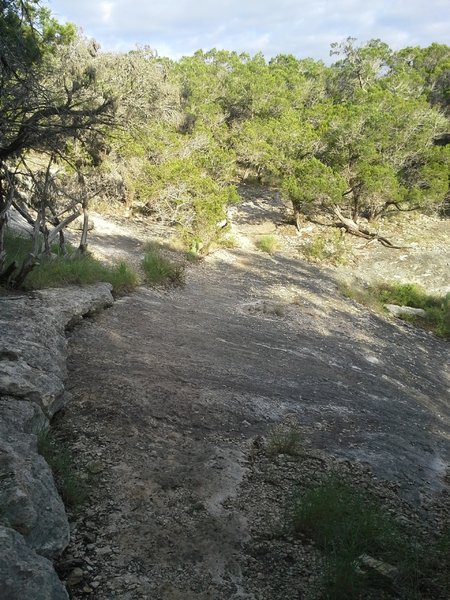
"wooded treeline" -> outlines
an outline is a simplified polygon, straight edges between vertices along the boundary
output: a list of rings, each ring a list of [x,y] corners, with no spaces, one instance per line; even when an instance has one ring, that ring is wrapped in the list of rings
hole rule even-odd
[[[102,53],[94,41],[84,39],[72,25],[61,25],[35,0],[0,0],[0,278],[23,279],[26,273],[4,263],[3,234],[7,211],[12,202],[35,227],[36,246],[25,272],[40,255],[50,252],[51,241],[59,236],[62,244],[66,221],[87,213],[89,198],[95,195],[124,203],[130,211],[141,211],[178,226],[191,250],[205,249],[220,234],[217,225],[226,216],[226,206],[239,200],[235,185],[242,179],[255,178],[280,188],[293,207],[299,223],[305,218],[333,219],[352,232],[360,231],[360,219],[370,220],[401,210],[442,208],[449,192],[450,150],[450,47],[442,44],[394,50],[378,39],[359,46],[352,37],[331,47],[335,61],[330,67],[314,59],[283,55],[270,59],[220,50],[202,51],[174,62],[145,47],[123,54]]]

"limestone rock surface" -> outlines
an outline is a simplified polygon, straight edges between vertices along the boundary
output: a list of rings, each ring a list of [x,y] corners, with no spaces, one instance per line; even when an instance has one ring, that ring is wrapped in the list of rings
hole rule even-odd
[[[37,447],[38,433],[46,430],[53,415],[63,407],[69,397],[64,388],[66,373],[66,330],[85,316],[96,312],[112,304],[111,286],[105,283],[90,286],[48,290],[26,294],[0,297],[0,600],[67,600],[68,596],[49,559],[57,558],[69,543],[69,526],[63,503],[56,489],[52,473]]]
[[[39,554],[48,558],[55,558],[60,555],[69,542],[69,526],[63,503],[56,489],[51,471],[44,458],[37,453],[37,435],[10,430],[4,424],[0,424],[0,524],[14,529],[21,533],[30,547]]]
[[[69,597],[62,583],[58,578],[51,562],[47,559],[36,554],[26,543],[23,537],[14,530],[0,526],[0,584],[0,597],[6,600],[68,600]]]

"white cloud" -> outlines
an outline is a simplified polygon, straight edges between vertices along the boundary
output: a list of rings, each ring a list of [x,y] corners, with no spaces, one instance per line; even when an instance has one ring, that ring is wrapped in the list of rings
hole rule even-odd
[[[100,9],[100,18],[102,22],[106,24],[110,22],[112,17],[114,5],[112,2],[101,2],[99,7]]]
[[[411,0],[407,3],[402,0],[330,0],[217,0],[213,3],[208,0],[172,0],[168,2],[150,2],[146,0],[118,0],[96,3],[91,0],[48,0],[50,7],[58,18],[72,21],[83,28],[86,34],[96,38],[105,49],[131,49],[137,44],[148,44],[158,50],[159,54],[176,58],[199,49],[222,48],[253,53],[261,50],[268,57],[281,53],[293,53],[300,57],[310,56],[324,59],[328,58],[330,43],[352,36],[363,42],[373,38],[380,38],[395,49],[407,45],[428,45],[432,42],[448,43],[450,39],[450,27],[448,0]]]

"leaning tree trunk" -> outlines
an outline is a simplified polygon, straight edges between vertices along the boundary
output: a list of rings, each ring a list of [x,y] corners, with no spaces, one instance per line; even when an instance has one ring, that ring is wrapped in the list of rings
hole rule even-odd
[[[41,206],[38,211],[34,227],[32,245],[32,249],[23,263],[18,274],[13,278],[11,280],[11,286],[16,289],[20,288],[28,275],[38,263],[41,252],[41,225],[45,220],[45,207]]]
[[[11,181],[9,182],[8,191],[5,190],[4,181],[1,173],[4,172],[2,163],[0,163],[0,282],[8,280],[9,275],[15,270],[15,263],[12,263],[5,268],[6,256],[4,237],[8,216],[8,212],[13,201],[14,189]]]
[[[395,249],[401,249],[405,247],[403,246],[394,245],[391,241],[384,237],[377,234],[366,229],[361,229],[357,223],[354,220],[344,217],[338,206],[333,206],[332,209],[333,214],[339,219],[340,224],[339,226],[343,227],[351,234],[365,239],[372,240],[376,240],[380,242],[383,246]]]

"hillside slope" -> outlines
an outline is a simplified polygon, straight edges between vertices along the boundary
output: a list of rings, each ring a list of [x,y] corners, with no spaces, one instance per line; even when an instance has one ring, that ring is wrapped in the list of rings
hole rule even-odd
[[[85,578],[73,584],[73,598],[138,599],[300,598],[313,568],[295,570],[280,552],[268,562],[248,549],[255,546],[255,515],[274,514],[265,505],[278,505],[280,514],[285,512],[284,496],[276,486],[269,494],[262,483],[257,449],[269,440],[274,424],[292,423],[300,433],[305,455],[313,458],[291,468],[283,456],[270,466],[288,482],[291,473],[354,468],[361,483],[378,481],[386,498],[397,490],[419,516],[437,494],[446,497],[445,471],[450,457],[448,344],[435,336],[398,321],[390,321],[340,296],[333,273],[298,260],[288,247],[270,255],[255,250],[253,237],[269,231],[274,217],[267,208],[267,198],[248,200],[236,215],[235,233],[241,247],[217,252],[188,270],[185,287],[170,290],[139,288],[133,295],[117,300],[113,308],[71,333],[69,367],[73,399],[58,423],[83,461],[94,467],[96,483],[90,503],[76,516],[72,546],[60,569],[69,576],[72,566],[82,564]],[[129,231],[126,250],[138,258],[141,243]],[[298,566],[303,550],[294,543],[290,548]],[[266,569],[282,574],[285,588],[276,577],[268,578]],[[275,202],[273,210],[277,215],[282,207]],[[93,242],[102,236],[99,228]]]

